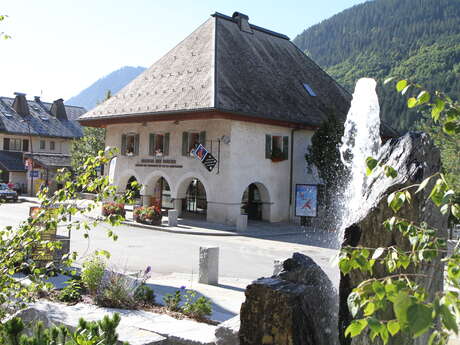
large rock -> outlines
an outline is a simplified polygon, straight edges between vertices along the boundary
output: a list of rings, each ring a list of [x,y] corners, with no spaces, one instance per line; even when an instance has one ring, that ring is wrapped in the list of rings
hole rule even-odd
[[[260,278],[246,288],[246,299],[241,308],[241,325],[239,334],[241,345],[258,345],[262,344],[285,345],[332,345],[337,343],[337,333],[336,324],[330,320],[336,318],[337,302],[335,292],[331,283],[327,276],[311,258],[299,253],[294,253],[293,257],[283,262],[283,271],[271,278]]]
[[[410,250],[410,245],[400,232],[396,231],[390,232],[384,229],[383,222],[394,215],[387,205],[387,198],[390,193],[404,187],[422,182],[426,178],[440,171],[440,157],[439,150],[435,148],[429,137],[423,133],[417,132],[407,134],[400,138],[390,140],[382,147],[379,159],[383,164],[391,166],[398,172],[398,176],[394,179],[386,177],[382,174],[377,176],[371,175],[367,183],[369,187],[365,193],[360,211],[355,220],[346,229],[344,242],[342,246],[359,246],[371,248],[386,247],[395,245],[403,250]],[[424,222],[430,227],[438,230],[437,236],[445,238],[447,233],[447,220],[433,203],[427,200],[431,184],[424,192],[413,194],[410,206],[404,206],[397,215],[417,224]],[[339,319],[340,341],[342,345],[355,345],[374,344],[366,334],[352,339],[343,337],[343,333],[353,318],[348,310],[347,299],[352,289],[364,280],[369,278],[368,274],[352,271],[349,275],[341,277],[339,292],[340,306]],[[416,272],[428,275],[429,279],[418,280],[426,289],[428,293],[432,296],[443,288],[443,266],[439,258],[429,265],[419,268]],[[427,344],[427,336],[411,339],[403,339],[397,336],[391,339],[388,344]],[[382,265],[376,265],[374,271],[374,277],[383,277],[389,274]],[[409,268],[408,272],[413,272],[414,268]]]
[[[82,317],[88,321],[96,321],[101,319],[106,315],[110,315],[116,312],[120,314],[121,318],[121,322],[117,329],[120,341],[126,341],[133,345],[151,345],[155,344],[168,345],[215,345],[215,331],[216,327],[209,325],[188,320],[177,320],[167,315],[135,310],[129,310],[106,308],[102,308],[87,304],[81,303],[71,306],[49,302],[37,302],[28,308],[18,312],[15,316],[19,317],[27,323],[33,323],[37,321],[42,321],[45,326],[58,325],[64,325],[74,330],[78,325],[78,320]]]

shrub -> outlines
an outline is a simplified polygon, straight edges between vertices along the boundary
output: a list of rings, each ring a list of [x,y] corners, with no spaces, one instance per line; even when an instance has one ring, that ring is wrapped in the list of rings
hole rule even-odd
[[[83,268],[81,278],[85,287],[89,290],[90,294],[95,294],[100,286],[103,278],[106,267],[106,263],[101,257],[97,256],[93,256],[89,259],[83,263]]]
[[[134,300],[143,304],[153,304],[155,301],[155,297],[154,290],[148,286],[144,283],[143,283],[139,286],[138,286],[134,293]]]
[[[168,310],[173,311],[180,311],[180,304],[182,300],[181,291],[182,290],[178,290],[173,294],[166,294],[163,298],[164,305],[165,305]]]
[[[102,205],[102,215],[105,217],[112,215],[118,215],[124,217],[125,217],[126,211],[125,212],[124,204],[120,203],[111,202],[107,202]]]
[[[134,210],[134,218],[137,222],[149,224],[161,224],[161,220],[162,216],[161,209],[159,206],[155,205],[148,207],[139,207]]]
[[[211,315],[212,311],[210,299],[203,296],[196,298],[197,293],[192,290],[187,290],[184,297],[185,299],[184,305],[182,308],[183,313],[192,317],[201,318],[205,316]]]
[[[79,345],[83,344],[92,345],[96,344],[101,345],[113,345],[118,344],[118,337],[116,330],[120,322],[120,318],[119,314],[114,314],[112,318],[105,316],[102,320],[95,322],[88,322],[83,319],[79,319],[79,324],[74,334],[64,326],[57,327],[53,326],[49,328],[45,329],[42,322],[38,322],[33,326],[32,335],[28,336],[22,333],[26,329],[22,320],[18,318],[14,318],[0,325],[0,343],[3,345],[30,345],[34,344],[47,345]],[[125,342],[124,345],[130,345]]]
[[[83,291],[83,288],[80,281],[73,279],[65,283],[68,284],[59,292],[58,297],[57,297],[59,301],[66,302],[78,302],[82,300],[82,296],[81,295]]]
[[[139,282],[136,280],[119,273],[112,271],[106,273],[100,288],[96,296],[96,304],[106,307],[121,308],[131,308],[135,306],[134,294],[139,286]]]

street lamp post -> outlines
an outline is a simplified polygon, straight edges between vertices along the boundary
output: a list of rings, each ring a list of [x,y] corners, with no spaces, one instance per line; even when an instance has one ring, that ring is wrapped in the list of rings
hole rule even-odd
[[[29,137],[30,147],[31,167],[30,178],[31,176],[31,185],[30,190],[29,192],[30,196],[35,196],[33,195],[33,191],[34,171],[34,167],[33,154],[34,156],[33,147],[32,137],[31,135],[30,122],[27,120],[24,119],[20,121],[23,122],[27,124]]]

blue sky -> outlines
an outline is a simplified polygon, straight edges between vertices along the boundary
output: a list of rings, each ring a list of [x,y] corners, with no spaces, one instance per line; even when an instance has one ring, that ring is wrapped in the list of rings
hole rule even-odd
[[[36,95],[42,95],[42,99],[51,101],[58,98],[70,98],[103,76],[125,65],[148,67],[190,33],[216,11],[230,15],[236,10],[249,15],[251,23],[288,35],[292,39],[305,29],[349,7],[364,2],[364,0],[299,1],[295,0],[273,1],[246,0],[222,1],[198,0],[192,1],[176,0],[14,0],[1,0],[0,14],[7,14],[9,18],[0,24],[0,32],[4,31],[12,36],[12,40],[0,41],[0,96],[11,96],[15,91],[26,92],[29,99]]]

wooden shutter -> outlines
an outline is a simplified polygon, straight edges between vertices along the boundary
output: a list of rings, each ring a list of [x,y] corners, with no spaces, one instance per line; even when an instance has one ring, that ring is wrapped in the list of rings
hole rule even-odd
[[[189,154],[188,149],[188,145],[189,133],[187,132],[183,132],[182,137],[182,155],[184,156],[188,156]]]
[[[149,139],[149,155],[154,156],[155,152],[155,134],[151,133],[150,132]]]
[[[25,139],[23,141],[22,147],[22,151],[24,152],[28,152],[29,150],[29,140]]]
[[[10,147],[10,139],[8,138],[4,138],[3,143],[3,150],[8,151],[9,151]]]
[[[121,142],[121,153],[122,155],[126,155],[127,142],[127,138],[126,134],[123,134],[121,138],[122,139]]]
[[[169,149],[170,133],[166,133],[163,138],[164,142],[163,143],[163,154],[164,156],[168,156],[169,154]]]
[[[199,133],[199,143],[203,145],[205,148],[206,146],[206,132],[204,131]]]
[[[140,139],[139,134],[136,134],[134,137],[134,155],[139,155],[139,144],[140,140],[138,139]]]
[[[283,157],[286,161],[289,157],[289,137],[287,136],[283,136]]]
[[[272,155],[272,136],[267,134],[265,137],[265,158],[270,159]]]

